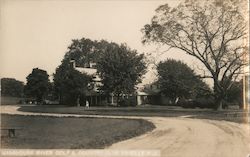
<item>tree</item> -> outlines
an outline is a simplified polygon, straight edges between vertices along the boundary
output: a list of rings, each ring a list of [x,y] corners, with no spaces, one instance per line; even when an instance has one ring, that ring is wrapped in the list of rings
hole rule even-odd
[[[84,66],[90,62],[93,58],[94,48],[94,46],[96,42],[89,39],[81,38],[83,39],[76,39],[72,40],[72,44],[68,47],[69,51],[65,54],[64,59],[66,61],[73,59],[74,59],[79,66]]]
[[[100,57],[100,54],[107,49],[106,48],[108,44],[109,46],[109,43],[108,42],[104,40],[98,41],[94,40],[93,42],[92,40],[85,38],[81,38],[83,39],[74,39],[71,44],[68,48],[69,50],[65,55],[63,61],[63,62],[67,62],[70,60],[75,60],[77,65],[77,66],[88,67],[90,67],[89,66],[91,62],[95,62],[96,63]]]
[[[157,67],[158,75],[158,82],[160,85],[160,89],[162,93],[166,95],[170,99],[172,103],[177,101],[178,98],[193,98],[198,97],[202,95],[201,93],[205,94],[205,93],[209,92],[209,87],[203,82],[199,79],[192,69],[188,67],[185,63],[171,59],[159,63]]]
[[[21,97],[23,96],[24,83],[13,78],[2,78],[1,81],[1,95],[4,96]]]
[[[144,60],[144,55],[142,54],[139,55],[136,50],[132,50],[125,45],[124,44],[120,45],[113,43],[109,43],[106,48],[101,55],[99,60],[97,63],[97,70],[102,80],[103,85],[102,89],[108,93],[112,93],[118,97],[118,99],[121,94],[131,94],[133,93],[135,89],[135,85],[142,81],[141,79],[142,75],[146,72],[146,64]]]
[[[64,62],[56,69],[56,73],[54,75],[54,83],[56,94],[57,92],[60,98],[60,104],[77,104],[77,100],[79,100],[81,96],[83,96],[85,93],[87,89],[88,84],[91,80],[91,79],[87,74],[83,74],[71,67],[69,62]]]
[[[143,29],[144,35],[143,43],[147,43],[154,42],[163,44],[169,46],[169,49],[173,48],[177,48],[199,60],[204,66],[204,73],[208,73],[201,77],[211,78],[213,79],[214,85],[213,91],[215,100],[218,105],[216,109],[221,109],[223,101],[228,91],[232,85],[233,80],[237,79],[241,73],[241,68],[246,64],[244,57],[248,51],[247,42],[244,42],[247,36],[247,23],[242,12],[247,5],[246,1],[236,0],[230,0],[224,1],[220,0],[204,1],[187,0],[184,2],[180,3],[177,7],[171,8],[167,4],[160,6],[156,9],[156,14],[152,19],[151,24],[145,25]]]
[[[34,68],[30,74],[26,77],[27,83],[24,88],[25,95],[28,96],[36,98],[37,101],[41,103],[46,95],[48,91],[50,84],[49,80],[49,76],[46,71],[38,68]]]
[[[241,80],[239,81],[237,81],[233,82],[232,86],[227,93],[226,100],[227,102],[234,103],[238,104],[240,107],[241,109],[243,106],[242,102],[243,92],[243,81]]]

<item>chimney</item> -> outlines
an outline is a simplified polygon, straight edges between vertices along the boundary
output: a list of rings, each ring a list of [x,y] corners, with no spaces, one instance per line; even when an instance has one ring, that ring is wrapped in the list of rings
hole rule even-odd
[[[75,60],[70,60],[70,65],[74,70],[76,66]]]

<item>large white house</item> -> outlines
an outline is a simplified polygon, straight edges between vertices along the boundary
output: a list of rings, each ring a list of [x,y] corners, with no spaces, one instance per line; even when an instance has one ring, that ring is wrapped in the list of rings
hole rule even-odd
[[[91,63],[86,67],[77,67],[74,59],[70,61],[74,69],[84,74],[86,74],[92,77],[92,82],[88,84],[88,89],[86,93],[87,99],[89,101],[90,105],[96,105],[101,103],[105,98],[102,94],[100,88],[102,86],[101,79],[97,73],[97,69],[95,67],[96,64],[95,63]]]

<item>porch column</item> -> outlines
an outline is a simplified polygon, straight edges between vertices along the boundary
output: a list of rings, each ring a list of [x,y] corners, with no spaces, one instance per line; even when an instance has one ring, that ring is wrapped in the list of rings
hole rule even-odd
[[[115,94],[111,93],[111,103],[113,106],[114,102],[113,97],[114,95]]]

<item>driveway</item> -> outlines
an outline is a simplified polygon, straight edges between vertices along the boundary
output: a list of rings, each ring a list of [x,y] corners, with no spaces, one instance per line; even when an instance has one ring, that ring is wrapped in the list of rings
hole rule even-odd
[[[249,126],[243,124],[239,124],[230,122],[199,119],[195,119],[180,117],[169,118],[165,117],[139,117],[117,116],[109,116],[87,115],[65,114],[37,113],[25,112],[17,111],[18,106],[1,106],[1,113],[15,114],[28,115],[41,115],[65,117],[69,116],[82,117],[94,117],[117,118],[129,118],[136,119],[140,118],[145,119],[152,122],[157,127],[153,131],[137,137],[131,139],[116,143],[106,149],[114,150],[127,149],[140,149],[138,150],[156,149],[161,151],[161,156],[166,157],[247,157],[248,154],[250,154],[250,133]]]

